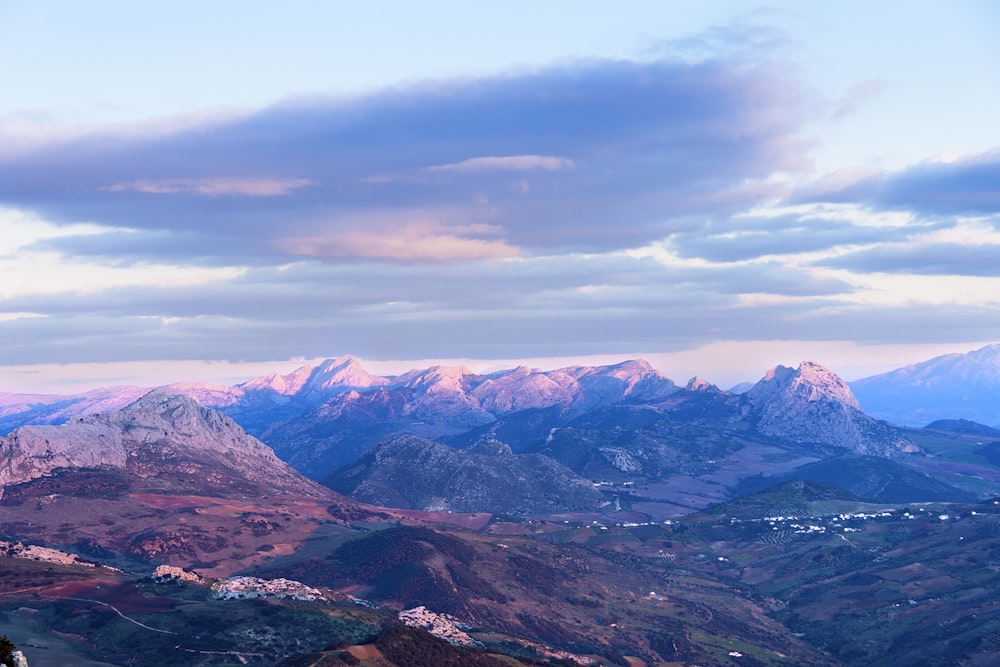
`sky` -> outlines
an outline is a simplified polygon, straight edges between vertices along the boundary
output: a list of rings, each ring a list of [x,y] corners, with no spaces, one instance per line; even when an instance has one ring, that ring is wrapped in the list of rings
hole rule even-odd
[[[522,363],[545,368],[643,357],[677,382],[697,374],[723,387],[760,377],[769,367],[812,359],[850,380],[1000,340],[1000,43],[1000,6],[987,0],[948,2],[509,2],[482,8],[459,2],[11,2],[0,0],[0,392],[68,392],[112,384],[209,380],[227,383],[349,353],[377,372],[397,372],[434,363],[460,363],[485,371]]]

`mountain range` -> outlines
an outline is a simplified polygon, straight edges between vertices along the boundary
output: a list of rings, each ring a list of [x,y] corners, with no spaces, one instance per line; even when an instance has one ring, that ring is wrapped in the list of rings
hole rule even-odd
[[[399,633],[400,611],[446,614],[490,651],[448,654],[463,664],[660,664],[872,665],[881,664],[988,664],[1000,626],[992,602],[997,577],[983,566],[1000,553],[994,498],[1000,496],[1000,435],[988,426],[961,418],[941,419],[923,428],[895,426],[868,415],[848,383],[815,362],[773,369],[743,393],[725,392],[697,377],[680,387],[641,361],[544,371],[520,368],[485,375],[441,366],[386,378],[370,374],[348,357],[230,387],[186,383],[149,391],[126,387],[73,397],[3,395],[4,419],[62,423],[19,424],[0,444],[0,582],[2,631],[47,636],[82,665],[187,663],[408,665],[414,649],[444,651],[419,629]],[[210,600],[209,589],[142,578],[160,563],[198,571],[190,580],[242,574],[325,589],[326,600]],[[60,567],[18,560],[21,542],[60,550],[127,570],[87,569],[71,556]]]
[[[540,514],[594,509],[611,501],[584,490],[586,484],[646,483],[655,486],[642,505],[647,515],[665,517],[727,499],[743,480],[755,476],[777,480],[803,466],[846,455],[893,459],[931,475],[946,486],[959,485],[952,495],[987,493],[988,483],[976,488],[966,477],[923,463],[926,436],[873,418],[864,412],[851,387],[830,370],[808,360],[796,368],[777,366],[743,393],[725,392],[697,376],[681,387],[640,359],[601,367],[574,366],[546,372],[522,367],[486,374],[471,373],[467,368],[437,366],[396,376],[371,375],[355,357],[345,356],[283,375],[271,374],[234,386],[188,383],[163,386],[161,393],[183,395],[224,412],[299,472],[367,502],[418,509],[436,508]],[[87,406],[112,410],[140,392],[133,386],[69,397],[4,395],[5,421],[73,422]],[[506,497],[480,491],[504,476],[521,484]],[[688,488],[694,479],[700,484],[698,493],[674,491]]]

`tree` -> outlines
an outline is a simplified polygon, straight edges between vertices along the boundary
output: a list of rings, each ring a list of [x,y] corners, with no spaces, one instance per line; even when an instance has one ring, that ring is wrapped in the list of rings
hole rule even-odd
[[[14,667],[15,664],[13,654],[16,650],[16,646],[9,639],[6,635],[0,636],[0,665],[4,665],[8,667]]]

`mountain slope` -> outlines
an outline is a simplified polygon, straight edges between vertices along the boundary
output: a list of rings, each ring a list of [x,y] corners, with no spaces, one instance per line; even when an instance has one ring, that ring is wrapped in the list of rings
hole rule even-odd
[[[384,442],[361,458],[356,464],[340,470],[325,481],[330,488],[361,501],[383,506],[416,509],[498,513],[524,515],[596,509],[602,497],[591,482],[579,477],[567,468],[544,456],[533,454],[514,455],[508,446],[495,440],[484,441],[470,450],[457,450],[442,444],[412,436],[398,436]]]
[[[895,423],[913,426],[922,426],[938,419],[966,419],[1000,428],[1000,344],[994,344],[963,354],[944,355],[886,373],[861,379],[851,383],[851,387],[868,413]]]

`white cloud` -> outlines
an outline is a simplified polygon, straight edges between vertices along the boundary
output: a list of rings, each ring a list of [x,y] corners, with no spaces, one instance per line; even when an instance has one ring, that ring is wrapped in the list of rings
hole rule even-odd
[[[62,237],[91,235],[106,232],[107,228],[91,224],[76,224],[56,226],[29,212],[11,208],[0,207],[0,258],[16,254],[18,251],[41,241]]]

